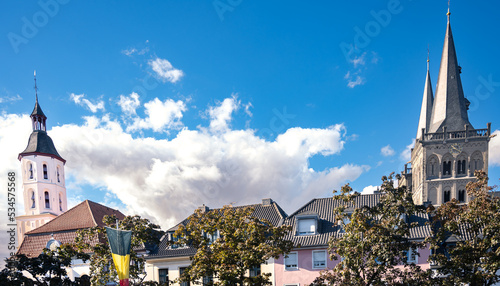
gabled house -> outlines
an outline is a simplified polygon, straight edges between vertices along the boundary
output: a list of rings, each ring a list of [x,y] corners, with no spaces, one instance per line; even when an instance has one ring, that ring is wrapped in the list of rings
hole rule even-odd
[[[325,268],[332,269],[339,262],[330,260],[328,250],[328,242],[331,238],[342,236],[343,230],[338,220],[334,215],[334,209],[344,204],[344,202],[333,198],[323,198],[312,200],[285,219],[283,224],[292,226],[292,231],[286,239],[290,240],[294,243],[295,247],[289,254],[274,261],[275,285],[309,285]],[[431,227],[427,225],[428,219],[427,215],[421,214],[406,218],[407,223],[417,222],[418,226],[411,229],[410,239],[420,241],[431,235]],[[354,206],[346,209],[347,213],[354,211],[354,209],[366,206],[372,207],[378,204],[382,194],[373,194],[371,195],[360,195],[356,197]],[[420,257],[410,253],[409,261],[411,261],[425,269],[429,268],[428,258],[430,253],[428,249],[418,249]]]
[[[99,226],[104,227],[102,220],[105,215],[111,216],[115,215],[118,219],[122,220],[125,216],[119,211],[91,201],[86,200],[39,227],[32,230],[26,233],[23,241],[18,250],[17,254],[23,254],[29,257],[35,257],[41,254],[44,248],[56,247],[68,243],[73,243],[79,230]],[[90,274],[88,260],[85,264],[80,260],[74,260],[71,269],[67,269],[68,275],[71,279]],[[91,246],[103,242],[98,239],[90,242]]]
[[[144,281],[171,282],[178,278],[185,268],[189,266],[191,262],[190,257],[196,253],[196,249],[188,245],[184,246],[170,245],[168,241],[175,241],[174,232],[182,225],[186,225],[188,221],[187,218],[175,226],[167,230],[158,247],[157,250],[146,255],[146,264],[145,266],[147,275]],[[237,208],[252,207],[254,210],[252,215],[258,218],[267,220],[276,227],[282,224],[287,215],[285,212],[277,203],[270,199],[263,199],[261,204],[257,204],[233,207]],[[274,281],[274,268],[272,259],[265,265],[261,265],[261,269],[253,269],[249,271],[260,271],[263,273],[272,273],[271,280]],[[211,209],[204,205],[199,208],[204,212],[213,211],[217,211],[218,209]],[[182,283],[183,286],[188,285],[188,283]]]

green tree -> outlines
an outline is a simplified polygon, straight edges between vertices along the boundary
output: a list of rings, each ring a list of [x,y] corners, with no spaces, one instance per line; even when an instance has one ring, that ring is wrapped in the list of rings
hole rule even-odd
[[[439,266],[439,272],[442,276],[440,285],[454,285],[467,284],[472,286],[479,285],[492,285],[500,281],[500,199],[491,195],[492,188],[488,186],[488,177],[484,171],[475,171],[476,180],[466,185],[467,194],[470,199],[469,204],[461,204],[455,199],[438,207],[435,211],[433,223],[436,234],[430,241],[434,253],[431,257],[432,261]]]
[[[425,247],[424,243],[410,240],[410,228],[417,225],[406,223],[406,218],[424,211],[423,208],[414,205],[411,194],[405,187],[394,188],[392,176],[382,178],[380,202],[374,206],[361,206],[354,209],[351,215],[346,212],[346,208],[353,208],[356,198],[360,193],[354,193],[348,184],[342,187],[340,194],[334,196],[335,199],[344,202],[334,210],[336,216],[342,225],[343,233],[337,237],[332,237],[329,242],[330,259],[335,260],[340,260],[336,266],[331,270],[322,271],[319,277],[311,285],[422,285],[429,281],[430,272],[424,271],[418,266],[407,261],[407,251]]]
[[[189,245],[197,249],[196,254],[191,258],[192,262],[181,277],[181,281],[189,281],[196,283],[205,277],[216,278],[208,284],[219,285],[270,285],[270,273],[256,273],[251,277],[248,270],[258,267],[271,257],[278,258],[281,254],[288,253],[293,247],[292,242],[283,239],[291,228],[287,226],[273,226],[269,221],[258,218],[252,215],[253,209],[249,207],[243,208],[226,207],[222,209],[203,212],[198,209],[188,219],[188,223],[177,230],[174,235],[179,238],[177,243]]]
[[[89,252],[93,253],[90,257],[90,273],[92,285],[103,285],[109,282],[118,282],[118,278],[116,269],[113,263],[111,251],[106,236],[105,228],[97,226],[92,228],[80,230],[75,241],[75,248],[80,252]],[[123,220],[119,221],[119,228],[125,230],[131,230],[132,234],[130,259],[131,263],[129,273],[131,285],[140,285],[145,277],[146,273],[144,267],[145,259],[135,251],[139,249],[143,249],[147,246],[154,246],[158,245],[163,234],[159,226],[150,222],[150,221],[139,216],[126,216]],[[116,227],[117,220],[115,216],[104,216],[103,223],[109,227]],[[96,245],[90,242],[99,241]]]
[[[13,256],[5,260],[6,262],[6,266],[0,273],[0,285],[27,285],[28,281],[33,279],[24,276],[23,271],[25,271],[33,277],[35,285],[63,285],[63,283],[68,286],[71,282],[67,276],[66,268],[71,266],[72,259],[81,259],[85,261],[89,258],[89,255],[75,251],[73,247],[69,244],[65,244],[53,251],[48,249],[44,249],[42,254],[37,257],[30,258],[22,254]]]

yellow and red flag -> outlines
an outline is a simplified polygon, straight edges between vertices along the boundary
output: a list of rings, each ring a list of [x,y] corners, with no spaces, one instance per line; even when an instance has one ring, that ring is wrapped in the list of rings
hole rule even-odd
[[[106,228],[107,235],[112,254],[113,259],[120,281],[120,286],[129,286],[129,273],[130,257],[131,239],[132,231],[128,231],[115,229],[107,227]]]

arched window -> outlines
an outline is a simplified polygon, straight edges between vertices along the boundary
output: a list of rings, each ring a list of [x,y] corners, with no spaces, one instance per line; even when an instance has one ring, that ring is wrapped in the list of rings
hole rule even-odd
[[[432,178],[437,177],[439,174],[439,163],[438,158],[434,155],[433,155],[428,159],[427,172],[427,177]]]
[[[466,172],[466,160],[458,160],[457,163],[457,174],[465,174]]]
[[[459,190],[458,194],[458,198],[459,202],[464,203],[466,198],[466,191],[464,190]]]
[[[60,183],[60,170],[58,165],[57,170],[57,182]]]
[[[59,194],[59,208],[61,212],[63,211],[62,204],[62,196],[63,195]]]
[[[48,169],[46,164],[43,164],[43,177],[44,179],[48,179]]]
[[[446,175],[451,175],[451,161],[443,161],[443,175],[448,176]]]
[[[50,207],[50,201],[49,192],[47,191],[46,190],[44,194],[45,198],[45,208],[49,209]]]
[[[35,194],[34,191],[31,191],[31,196],[30,200],[31,198],[31,204],[32,202],[31,208],[35,208],[36,206]]]
[[[445,203],[450,201],[451,199],[451,191],[447,190],[448,191],[444,191],[444,195],[443,202]]]
[[[29,179],[33,179],[33,165],[30,161],[28,169],[29,175]]]

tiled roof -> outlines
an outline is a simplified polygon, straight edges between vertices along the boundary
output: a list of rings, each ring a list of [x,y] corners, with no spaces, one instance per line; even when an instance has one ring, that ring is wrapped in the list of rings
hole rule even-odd
[[[181,222],[175,226],[167,230],[167,232],[162,239],[157,250],[149,255],[149,258],[153,259],[157,258],[174,257],[178,257],[191,256],[196,253],[196,249],[191,247],[186,247],[173,249],[168,247],[169,235],[167,234],[174,232],[181,225],[186,225],[188,221],[187,217],[186,219]],[[271,203],[267,205],[265,204],[257,204],[242,206],[236,206],[233,208],[237,209],[247,207],[252,207],[254,210],[252,216],[256,217],[260,219],[265,219],[275,226],[279,226],[287,216],[286,212],[275,202],[271,200]],[[219,211],[222,209],[213,209],[209,211]]]
[[[330,238],[342,235],[341,228],[334,215],[334,209],[344,204],[342,200],[336,200],[332,198],[326,198],[314,199],[285,219],[283,224],[292,226],[292,232],[285,238],[290,240],[296,245],[304,247],[326,246]],[[312,214],[316,214],[319,220],[318,225],[317,234],[313,235],[295,235],[297,227],[296,224],[296,218],[302,216]],[[417,222],[418,226],[410,229],[410,239],[420,239],[431,235],[431,227],[425,223],[428,221],[427,213],[410,216],[409,222]],[[373,207],[379,203],[381,194],[374,194],[370,195],[360,195],[356,197],[354,203],[347,207],[346,211],[350,212],[357,208],[365,206]]]
[[[104,226],[102,220],[105,215],[114,215],[119,219],[126,217],[119,211],[91,201],[86,200],[43,225],[33,230],[26,233],[23,242],[19,248],[18,253],[30,256],[37,256],[42,253],[43,248],[45,248],[47,243],[53,235],[54,239],[58,240],[62,243],[73,243],[78,230],[98,226]],[[95,245],[99,241],[90,241],[91,245]]]
[[[94,202],[86,200],[69,210],[43,225],[26,233],[27,235],[31,234],[50,233],[59,231],[80,229],[93,227],[96,226],[104,226],[102,220],[105,215],[114,215],[119,219],[123,219],[125,216],[119,211]]]

